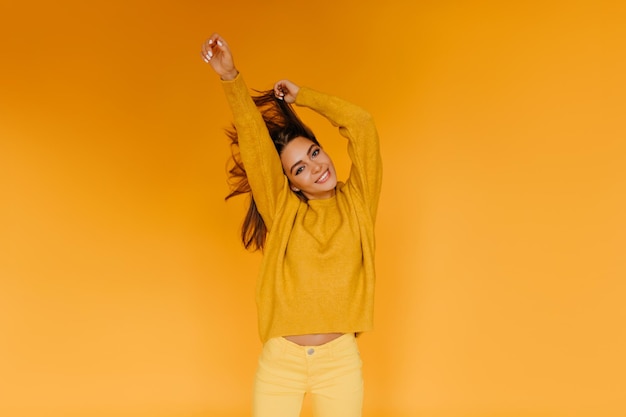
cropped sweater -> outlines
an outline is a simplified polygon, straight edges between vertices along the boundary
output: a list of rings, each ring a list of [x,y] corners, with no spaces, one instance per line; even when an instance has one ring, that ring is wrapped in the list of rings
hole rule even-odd
[[[375,246],[374,227],[382,177],[382,169],[377,132],[372,118],[366,111],[341,99],[321,93],[305,87],[300,88],[295,105],[309,108],[327,118],[348,141],[348,151],[352,164],[346,183],[337,182],[335,197],[303,201],[291,191],[280,160],[261,115],[251,97],[241,74],[235,80],[222,82],[238,134],[241,156],[256,205],[268,229],[256,290],[259,335],[262,342],[280,336],[341,332],[364,332],[372,329],[375,279],[374,254]]]

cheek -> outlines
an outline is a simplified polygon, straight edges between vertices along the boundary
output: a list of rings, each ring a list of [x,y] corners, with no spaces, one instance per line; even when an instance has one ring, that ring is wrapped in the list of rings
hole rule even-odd
[[[334,165],[333,160],[329,157],[327,157],[327,162],[329,165],[330,166],[334,169]]]
[[[295,186],[299,186],[299,184],[301,184],[304,173],[301,173],[301,174],[297,176],[288,174],[285,174],[290,183],[291,184]]]

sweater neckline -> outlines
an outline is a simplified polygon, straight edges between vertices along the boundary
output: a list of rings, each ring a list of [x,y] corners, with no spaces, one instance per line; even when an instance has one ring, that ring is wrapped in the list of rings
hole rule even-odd
[[[312,207],[327,207],[336,205],[337,198],[337,194],[335,192],[335,195],[331,197],[324,199],[317,199],[309,200],[308,199],[307,204]]]

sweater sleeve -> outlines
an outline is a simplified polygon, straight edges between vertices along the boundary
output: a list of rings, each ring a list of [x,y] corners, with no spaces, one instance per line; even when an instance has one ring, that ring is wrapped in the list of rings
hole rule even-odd
[[[286,180],[282,168],[281,162],[267,129],[264,121],[250,94],[241,74],[231,81],[222,81],[222,85],[232,112],[238,137],[241,157],[257,208],[269,230],[272,224],[276,211],[277,201],[286,184]]]
[[[328,119],[334,126],[338,128],[341,135],[348,139],[348,151],[352,164],[346,185],[354,188],[361,194],[364,203],[369,209],[373,220],[375,220],[382,180],[382,162],[380,154],[378,134],[374,121],[370,114],[362,108],[336,97],[321,93],[306,87],[301,87],[296,99],[296,105],[307,107]]]

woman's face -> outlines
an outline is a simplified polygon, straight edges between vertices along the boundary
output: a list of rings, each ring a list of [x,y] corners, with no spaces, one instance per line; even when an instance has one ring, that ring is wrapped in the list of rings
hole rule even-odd
[[[335,168],[329,155],[324,152],[322,148],[309,139],[302,137],[296,137],[285,146],[280,156],[285,174],[289,180],[292,190],[296,191],[300,191],[309,199],[326,199],[334,196],[337,183]]]

